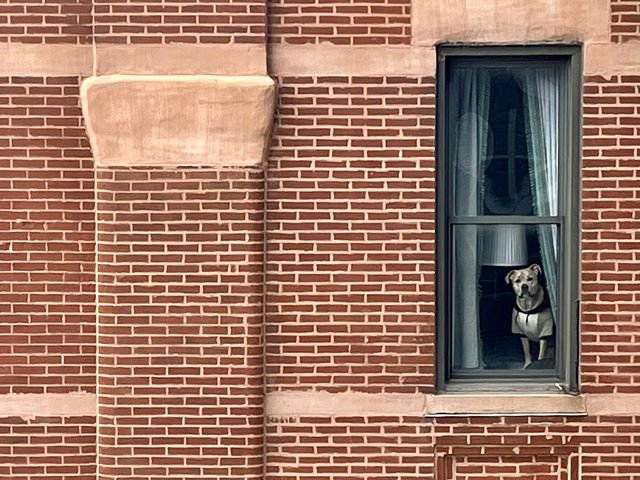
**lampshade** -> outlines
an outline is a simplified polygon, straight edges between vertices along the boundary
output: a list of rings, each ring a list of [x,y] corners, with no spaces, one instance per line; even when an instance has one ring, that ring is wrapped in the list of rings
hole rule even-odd
[[[485,227],[483,234],[483,241],[482,264],[494,266],[518,266],[528,264],[528,257],[526,235],[526,227],[523,225],[490,225]]]

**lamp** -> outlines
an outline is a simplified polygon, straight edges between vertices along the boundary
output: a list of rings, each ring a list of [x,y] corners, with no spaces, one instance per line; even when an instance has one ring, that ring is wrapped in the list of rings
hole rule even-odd
[[[484,228],[483,237],[482,265],[499,266],[518,266],[527,264],[528,258],[526,235],[526,227],[523,225],[502,224],[504,225],[489,225]]]

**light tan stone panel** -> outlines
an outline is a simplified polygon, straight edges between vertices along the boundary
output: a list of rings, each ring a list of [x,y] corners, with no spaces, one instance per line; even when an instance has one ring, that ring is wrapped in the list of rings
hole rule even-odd
[[[198,44],[142,45],[123,45],[101,44],[95,47],[95,75],[111,75],[115,74],[136,75],[267,75],[267,50],[265,45],[241,44],[206,45]]]
[[[547,41],[584,41],[607,42],[609,38],[609,6],[606,0],[473,0],[412,0],[412,25],[413,43],[431,45],[443,42],[516,42]]]
[[[640,45],[636,45],[632,43],[624,44],[589,44],[585,45],[584,54],[584,73],[586,77],[595,76],[611,77],[613,75],[621,75],[632,76],[640,74]]]
[[[363,76],[369,75],[382,76],[396,76],[400,75],[415,76],[434,76],[436,72],[436,49],[432,47],[390,46],[335,46],[326,44],[317,46],[293,45],[272,45],[269,50],[269,66],[271,75],[284,76],[306,76],[350,75]]]
[[[2,46],[3,53],[0,57],[0,74],[11,76],[69,76],[86,77],[92,73],[93,54],[91,45],[49,44],[45,45],[39,44],[24,44],[13,43]]]
[[[104,166],[115,165],[175,165],[179,166],[204,165],[223,167],[259,165],[264,158],[270,133],[275,99],[274,81],[265,76],[246,77],[236,76],[124,76],[115,75],[85,79],[82,91],[83,109],[94,156],[98,165]]]

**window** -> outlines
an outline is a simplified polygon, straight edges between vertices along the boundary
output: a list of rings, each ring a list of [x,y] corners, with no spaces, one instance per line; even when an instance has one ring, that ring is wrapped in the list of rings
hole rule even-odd
[[[556,45],[511,47],[469,46],[441,46],[438,51],[438,190],[437,262],[438,313],[437,376],[439,391],[476,390],[577,391],[578,327],[579,235],[581,47]]]

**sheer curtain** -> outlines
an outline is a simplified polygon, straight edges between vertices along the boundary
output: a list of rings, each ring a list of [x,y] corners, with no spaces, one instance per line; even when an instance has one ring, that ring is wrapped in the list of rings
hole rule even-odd
[[[482,181],[478,181],[483,177],[489,137],[489,125],[488,121],[489,109],[490,79],[488,71],[460,68],[452,72],[453,112],[456,124],[453,158],[455,163],[453,176],[454,206],[454,215],[471,216],[482,214],[483,196]],[[453,363],[454,368],[472,369],[482,367],[482,353],[479,320],[479,306],[480,294],[479,289],[480,261],[482,248],[480,231],[476,225],[456,226],[453,234],[455,243],[454,258],[456,276],[453,283],[454,292],[453,313]]]
[[[537,216],[554,216],[558,214],[558,180],[559,148],[558,137],[560,71],[556,68],[536,68],[523,71],[519,74],[525,95],[524,106],[527,144],[530,160],[530,178],[534,201],[534,211]],[[557,231],[553,225],[539,225],[537,231],[544,273],[554,317],[557,318]]]

